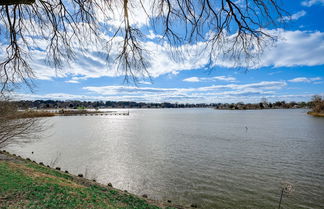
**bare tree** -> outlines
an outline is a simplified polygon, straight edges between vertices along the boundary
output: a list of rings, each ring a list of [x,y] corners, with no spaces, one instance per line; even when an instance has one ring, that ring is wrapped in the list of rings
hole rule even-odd
[[[43,130],[42,126],[38,118],[20,118],[21,114],[18,112],[17,107],[6,99],[1,99],[0,102],[0,148],[2,148],[9,144],[17,142],[26,142],[32,139],[37,138],[38,133]]]
[[[324,113],[324,97],[323,97],[319,95],[315,95],[313,96],[312,97],[312,101],[311,99],[312,105],[312,111],[316,113]]]
[[[4,40],[5,53],[0,60],[0,72],[1,92],[21,82],[31,86],[34,73],[30,65],[28,53],[30,45],[33,41],[32,37],[41,37],[47,40],[47,54],[48,62],[58,68],[62,66],[63,61],[68,61],[74,59],[74,44],[81,46],[88,44],[91,39],[94,43],[100,39],[100,31],[104,28],[110,31],[109,40],[105,40],[107,45],[107,54],[110,55],[112,46],[117,52],[117,56],[113,58],[119,63],[119,68],[124,74],[127,81],[129,77],[136,79],[137,74],[150,75],[147,71],[148,62],[143,44],[145,38],[143,31],[147,29],[136,25],[132,21],[134,10],[140,8],[150,20],[148,27],[154,29],[157,33],[162,35],[161,39],[167,41],[172,49],[181,49],[181,45],[202,42],[209,53],[210,62],[220,58],[221,54],[240,61],[247,61],[262,51],[262,42],[276,37],[269,33],[265,29],[276,23],[286,12],[278,5],[279,0],[154,0],[46,0],[1,0],[0,5],[0,35]],[[104,20],[111,19],[113,15],[120,15],[119,23],[114,26],[104,24]]]

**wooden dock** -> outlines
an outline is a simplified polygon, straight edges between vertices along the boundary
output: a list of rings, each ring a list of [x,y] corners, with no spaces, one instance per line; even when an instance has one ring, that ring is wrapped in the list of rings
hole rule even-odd
[[[57,114],[60,116],[129,116],[129,112],[125,113],[111,112],[107,113],[92,113],[76,114]]]
[[[47,112],[53,114],[53,116],[129,116],[130,112],[128,111],[110,111],[90,110],[84,110],[66,109],[57,109],[47,110],[41,109],[43,110],[36,110],[36,112]]]

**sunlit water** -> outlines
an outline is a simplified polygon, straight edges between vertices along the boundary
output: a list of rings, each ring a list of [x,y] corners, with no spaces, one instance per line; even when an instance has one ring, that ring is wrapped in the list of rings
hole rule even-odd
[[[150,199],[170,200],[174,203],[187,205],[195,202],[200,208],[277,208],[280,194],[280,183],[287,181],[294,185],[294,191],[288,196],[283,196],[282,208],[324,208],[324,118],[317,118],[306,115],[306,110],[222,111],[210,109],[156,109],[136,110],[130,109],[130,116],[70,116],[54,117],[46,120],[46,124],[52,126],[41,139],[28,144],[10,146],[8,150],[37,161],[58,166],[75,174],[81,173],[104,184],[111,182],[114,187],[137,194],[148,194]]]

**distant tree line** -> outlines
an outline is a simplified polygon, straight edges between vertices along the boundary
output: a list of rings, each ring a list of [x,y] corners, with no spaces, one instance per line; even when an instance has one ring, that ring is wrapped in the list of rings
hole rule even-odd
[[[70,100],[66,101],[50,100],[39,100],[31,101],[27,100],[15,101],[14,103],[21,109],[26,109],[30,108],[39,109],[55,109],[59,108],[76,109],[92,108],[96,109],[105,108],[203,108],[208,107],[218,109],[248,110],[251,109],[272,109],[305,108],[310,108],[314,106],[313,101],[309,102],[294,102],[278,101],[273,103],[269,102],[268,103],[266,99],[262,99],[260,103],[245,103],[241,102],[235,103],[212,103],[208,104],[206,103],[192,104],[170,103],[167,102],[159,103],[131,102],[133,101],[84,101]]]
[[[279,101],[273,102],[273,103],[265,101],[262,101],[258,103],[245,103],[241,102],[228,104],[227,103],[223,104],[222,103],[216,104],[215,108],[218,109],[225,109],[244,110],[263,109],[281,109],[300,108],[309,108],[313,107],[312,102],[297,102],[291,101],[293,102]]]
[[[97,109],[102,108],[186,108],[205,107],[209,107],[212,105],[203,103],[197,104],[186,104],[170,103],[166,102],[162,103],[147,103],[143,102],[123,101],[87,101],[69,100],[65,101],[51,100],[37,100],[33,101],[25,100],[15,101],[16,105],[18,105],[20,109],[34,108],[38,109],[61,108],[76,109],[93,108]]]

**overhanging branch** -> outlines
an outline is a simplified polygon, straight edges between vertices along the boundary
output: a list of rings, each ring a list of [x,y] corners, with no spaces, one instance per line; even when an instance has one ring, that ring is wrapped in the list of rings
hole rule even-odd
[[[0,3],[0,5],[12,5],[27,4],[31,4],[35,3],[35,0],[1,0]]]

